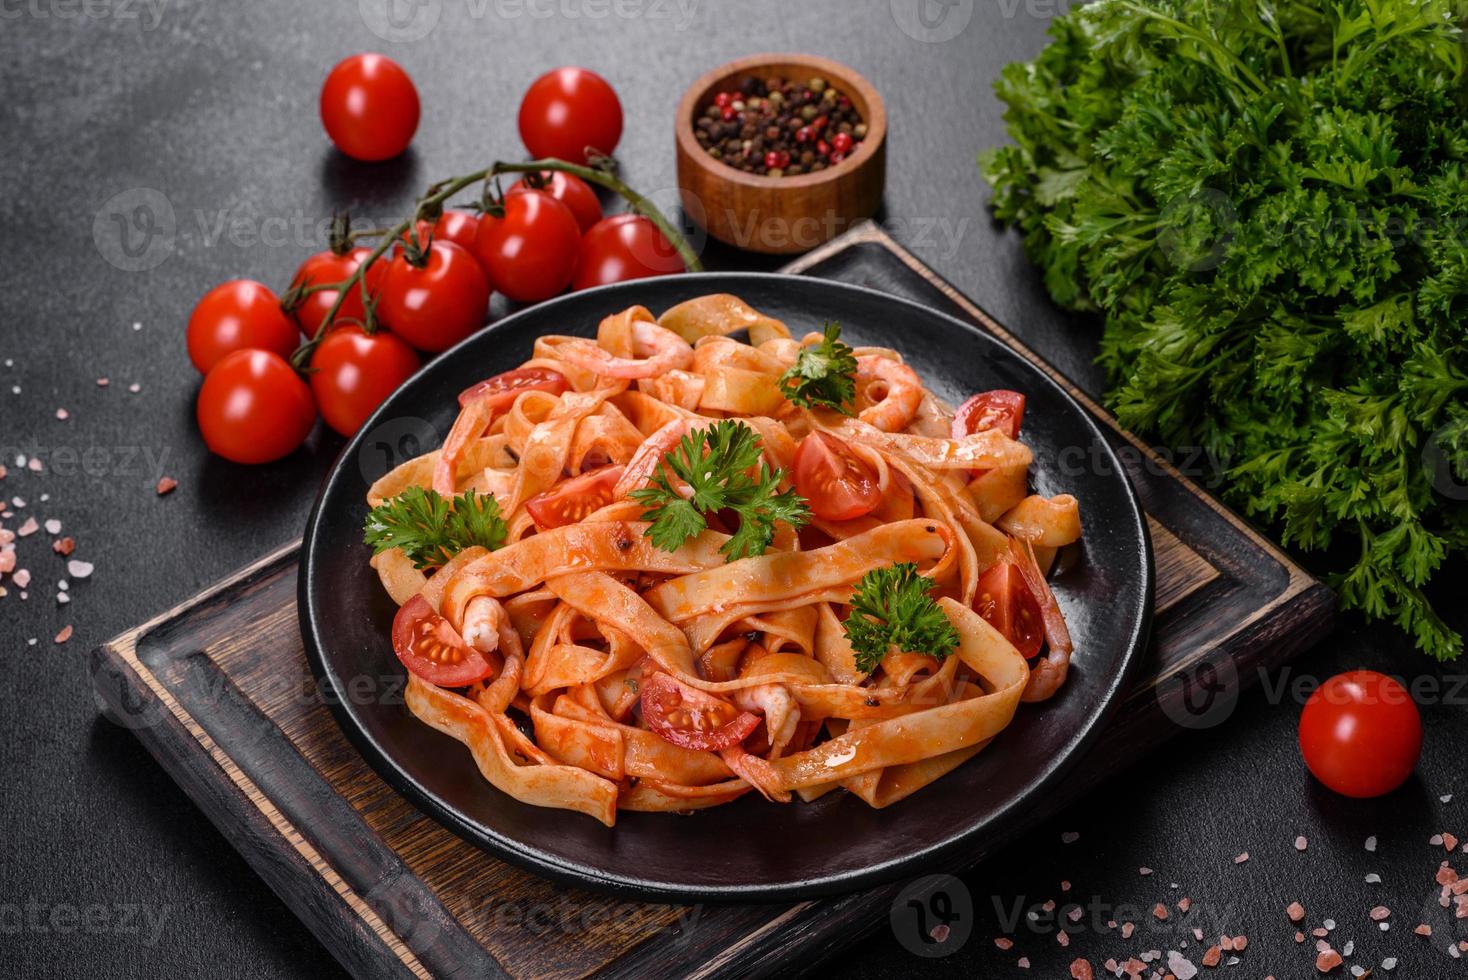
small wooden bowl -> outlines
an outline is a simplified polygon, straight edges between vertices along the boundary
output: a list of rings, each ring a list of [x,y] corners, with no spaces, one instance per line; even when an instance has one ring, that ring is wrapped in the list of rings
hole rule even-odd
[[[740,248],[767,254],[789,254],[807,251],[825,242],[877,211],[884,188],[887,124],[884,103],[874,87],[852,68],[822,57],[798,54],[761,54],[732,61],[705,74],[690,87],[680,101],[676,120],[677,172],[684,212],[717,239]],[[721,90],[735,89],[748,77],[777,77],[803,80],[821,76],[852,100],[869,132],[844,161],[823,171],[787,177],[769,177],[743,172],[709,156],[694,135],[694,123]]]

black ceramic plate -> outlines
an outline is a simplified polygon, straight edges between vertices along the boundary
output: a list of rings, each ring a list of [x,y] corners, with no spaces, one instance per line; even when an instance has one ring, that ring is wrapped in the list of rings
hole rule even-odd
[[[323,487],[306,529],[299,585],[300,622],[312,666],[345,732],[385,780],[458,834],[503,858],[565,882],[637,896],[679,900],[795,898],[855,889],[938,865],[954,868],[977,860],[1021,822],[1031,803],[1051,791],[1098,733],[1146,639],[1151,606],[1151,547],[1135,495],[1093,420],[1040,370],[973,326],[887,294],[825,280],[764,274],[701,274],[631,282],[569,295],[509,316],[426,366],[387,401],[346,448]],[[414,719],[398,697],[380,696],[402,672],[388,641],[394,606],[378,581],[361,538],[367,484],[396,461],[432,448],[452,424],[461,388],[527,360],[535,337],[549,333],[592,335],[602,316],[639,303],[657,313],[687,298],[728,291],[789,325],[796,335],[835,319],[849,342],[897,348],[939,396],[955,404],[977,390],[1007,387],[1029,396],[1022,438],[1035,452],[1032,481],[1039,493],[1071,492],[1079,498],[1085,531],[1080,561],[1053,581],[1078,651],[1068,682],[1057,697],[1040,706],[1022,705],[1015,722],[978,757],[906,800],[879,811],[839,791],[810,804],[774,805],[751,794],[733,803],[686,816],[622,812],[611,829],[582,814],[523,805],[483,781],[465,747]]]

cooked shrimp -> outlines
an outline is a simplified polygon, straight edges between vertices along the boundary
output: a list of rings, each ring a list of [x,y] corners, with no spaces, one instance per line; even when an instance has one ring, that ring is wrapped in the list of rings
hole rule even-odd
[[[623,499],[633,491],[647,486],[667,453],[675,449],[684,435],[697,428],[707,428],[714,421],[680,417],[665,424],[645,440],[626,465],[623,475],[614,490],[614,499]]]
[[[768,684],[754,687],[738,689],[732,692],[733,701],[740,709],[762,715],[765,720],[771,758],[779,757],[790,743],[801,720],[801,713],[798,704],[784,684]]]
[[[639,321],[632,325],[633,358],[617,357],[593,341],[584,339],[569,340],[559,347],[557,355],[574,366],[603,377],[622,379],[639,379],[659,376],[671,370],[685,370],[692,365],[693,349],[689,343],[674,332],[651,322]]]
[[[509,621],[504,608],[494,597],[481,595],[470,600],[465,610],[461,635],[470,646],[482,653],[493,653],[499,648],[502,629]]]
[[[921,405],[924,391],[921,381],[911,367],[890,358],[873,355],[857,357],[857,380],[874,403],[859,413],[860,420],[884,431],[895,432],[903,430],[914,420]]]

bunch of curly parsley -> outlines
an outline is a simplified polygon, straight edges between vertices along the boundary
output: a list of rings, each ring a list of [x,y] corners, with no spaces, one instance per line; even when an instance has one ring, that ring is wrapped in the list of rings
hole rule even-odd
[[[1056,302],[1105,316],[1101,359],[1113,380],[1108,399],[1123,424],[1176,445],[1202,447],[1219,464],[1225,496],[1248,513],[1277,523],[1286,544],[1325,552],[1344,605],[1396,621],[1427,652],[1445,661],[1460,655],[1464,641],[1433,610],[1426,589],[1443,562],[1468,550],[1468,121],[1465,111],[1463,0],[1099,0],[1054,22],[1052,42],[1034,63],[1009,65],[997,84],[1014,144],[981,157],[997,217],[1018,227]]]

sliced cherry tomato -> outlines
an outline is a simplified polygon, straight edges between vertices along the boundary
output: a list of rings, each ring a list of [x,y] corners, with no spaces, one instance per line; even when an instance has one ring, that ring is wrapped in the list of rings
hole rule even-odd
[[[578,264],[572,286],[576,290],[623,281],[682,272],[686,269],[683,260],[659,229],[646,217],[633,214],[620,214],[600,220],[583,235],[580,243]]]
[[[988,429],[999,429],[1012,439],[1018,438],[1026,403],[1026,396],[1018,392],[1006,390],[992,390],[973,395],[958,408],[952,423],[952,437],[958,439]]]
[[[195,367],[205,374],[226,355],[235,351],[250,348],[273,351],[285,359],[291,356],[299,339],[298,326],[282,311],[277,295],[261,282],[238,279],[222,283],[209,290],[200,300],[190,315],[186,332],[188,354]]]
[[[532,83],[522,100],[518,114],[518,125],[522,140],[532,156],[538,158],[553,157],[573,163],[587,163],[587,149],[610,156],[619,142],[623,126],[622,106],[612,86],[599,75],[580,67],[561,67],[546,73]]]
[[[760,718],[753,713],[741,711],[722,699],[682,683],[666,672],[644,677],[641,687],[642,716],[652,731],[674,745],[698,751],[718,751],[737,745],[750,735],[760,724]]]
[[[320,97],[320,114],[325,129],[332,142],[346,155],[362,161],[379,161],[398,156],[406,149],[416,131],[420,114],[419,95],[409,75],[395,61],[380,54],[366,53],[349,57],[335,66],[325,80]]]
[[[523,191],[504,197],[502,218],[487,214],[481,218],[476,236],[475,255],[488,273],[492,287],[517,302],[537,302],[558,294],[570,283],[576,268],[580,243],[580,229],[570,209],[543,191]]]
[[[273,351],[246,349],[227,354],[207,373],[197,399],[196,414],[200,431],[210,451],[234,462],[252,464],[270,462],[289,454],[305,440],[317,416],[310,389],[285,359]]]
[[[491,289],[474,255],[452,242],[434,240],[428,249],[423,268],[413,265],[403,250],[398,250],[379,277],[377,315],[394,334],[421,350],[436,352],[449,348],[482,327],[487,311]]]
[[[842,521],[864,516],[874,510],[882,500],[876,472],[841,440],[824,432],[814,431],[804,439],[797,450],[794,463],[794,487],[809,503],[812,513],[825,520]]]
[[[1300,717],[1298,735],[1302,755],[1311,773],[1322,783],[1339,794],[1354,798],[1370,798],[1385,795],[1402,785],[1412,773],[1418,760],[1423,737],[1419,710],[1407,690],[1395,679],[1371,670],[1355,670],[1331,677],[1309,697]]]
[[[312,255],[299,267],[291,284],[292,288],[309,284],[315,286],[344,282],[370,254],[370,249],[358,246],[339,256],[329,250]],[[336,300],[337,290],[322,289],[310,292],[293,312],[297,322],[307,337],[314,337]],[[366,317],[359,284],[354,284],[338,312],[335,325],[362,320]],[[379,261],[371,267],[367,274],[369,295],[371,294],[382,265]]]
[[[394,650],[400,661],[411,673],[436,686],[448,688],[464,687],[483,679],[491,673],[492,667],[485,657],[466,643],[459,634],[431,605],[422,595],[415,595],[400,607],[394,618],[392,636]]]
[[[484,398],[496,414],[510,405],[521,392],[528,390],[546,391],[558,396],[569,388],[566,378],[558,372],[547,368],[533,367],[511,370],[482,381],[461,392],[459,402],[461,407]]]
[[[1011,561],[1001,561],[988,569],[979,577],[974,602],[975,611],[997,631],[1010,641],[1027,660],[1039,654],[1044,633],[1044,623],[1040,604],[1028,587],[1018,566]]]
[[[601,203],[592,187],[579,177],[560,171],[551,171],[540,174],[545,181],[545,186],[539,189],[565,204],[572,212],[583,233],[602,219]],[[535,189],[523,178],[509,189],[511,194]]]
[[[416,221],[414,230],[403,234],[404,241],[411,235],[415,237],[417,246],[423,248],[431,237],[433,241],[444,241],[451,242],[473,253],[478,224],[478,216],[470,212],[459,210],[445,210],[435,223],[422,219]]]
[[[384,330],[368,335],[359,326],[346,326],[329,332],[312,356],[310,381],[323,417],[332,428],[344,436],[352,436],[382,401],[419,368],[418,354],[404,341]]]
[[[529,499],[524,505],[539,530],[547,530],[577,523],[593,512],[613,502],[613,492],[625,469],[623,465],[609,465],[581,475],[565,482],[558,487]]]

